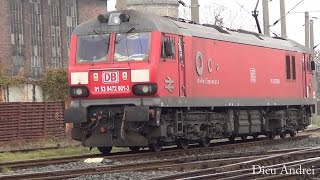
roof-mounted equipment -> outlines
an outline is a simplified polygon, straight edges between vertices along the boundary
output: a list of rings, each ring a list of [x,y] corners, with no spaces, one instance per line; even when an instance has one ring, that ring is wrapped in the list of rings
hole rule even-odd
[[[109,18],[108,25],[119,25],[123,22],[128,22],[130,20],[130,16],[126,14],[120,13],[112,13]]]
[[[100,14],[97,16],[97,20],[101,23],[107,23],[109,18],[109,16],[107,15]]]

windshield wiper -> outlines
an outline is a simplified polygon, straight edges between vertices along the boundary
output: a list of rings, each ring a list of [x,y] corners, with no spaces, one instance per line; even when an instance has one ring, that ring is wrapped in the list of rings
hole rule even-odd
[[[136,29],[133,27],[131,27],[128,31],[120,35],[119,39],[115,41],[115,44],[118,44],[123,38],[127,36],[127,33],[129,33],[133,31],[134,30]]]
[[[103,40],[107,39],[106,40],[107,42],[105,43],[109,45],[108,39],[105,38],[100,34],[102,33],[100,33],[96,30],[94,28],[93,32],[97,35]]]

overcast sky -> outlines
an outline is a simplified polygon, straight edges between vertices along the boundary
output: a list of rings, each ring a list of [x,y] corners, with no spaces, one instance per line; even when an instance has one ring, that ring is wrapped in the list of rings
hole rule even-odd
[[[243,29],[257,32],[255,21],[251,14],[255,7],[257,0],[199,0],[200,8],[200,23],[210,23],[214,22],[213,16],[214,10],[222,9],[222,15],[224,23],[224,27],[236,29]],[[304,33],[305,28],[304,25],[304,12],[309,10],[310,14],[310,18],[314,16],[315,46],[320,42],[320,0],[286,0],[286,12],[290,11],[290,10],[299,3],[301,3],[296,7],[286,16],[287,22],[287,34],[289,39],[292,39],[302,44],[306,43],[305,42]],[[279,0],[269,0],[270,25],[280,18]],[[179,8],[180,15],[187,19],[190,19],[190,8],[181,6]],[[262,0],[260,0],[258,8],[260,25],[263,32]],[[276,34],[280,35],[281,32],[280,27],[280,22],[274,26],[271,26],[271,31]],[[115,4],[115,0],[110,0],[108,3],[108,10],[114,10]],[[183,0],[189,5],[190,5],[190,0]],[[319,49],[320,45],[316,48]]]

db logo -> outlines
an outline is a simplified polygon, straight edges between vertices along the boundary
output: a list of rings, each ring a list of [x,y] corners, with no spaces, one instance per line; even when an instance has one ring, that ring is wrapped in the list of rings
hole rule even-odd
[[[119,81],[119,72],[117,71],[103,71],[102,74],[102,82],[105,83],[118,83]]]

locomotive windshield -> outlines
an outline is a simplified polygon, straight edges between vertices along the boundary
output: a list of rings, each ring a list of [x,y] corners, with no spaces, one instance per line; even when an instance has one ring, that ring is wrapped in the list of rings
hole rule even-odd
[[[149,56],[150,43],[150,39],[151,33],[127,33],[123,34],[118,34],[116,35],[115,48],[114,61],[119,61],[117,62],[124,61],[140,61],[147,60]]]
[[[96,62],[107,61],[108,52],[109,46],[110,34],[100,34],[98,35],[86,35],[80,36],[78,37],[77,54],[77,62],[81,63],[84,62]]]

